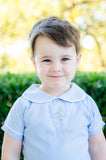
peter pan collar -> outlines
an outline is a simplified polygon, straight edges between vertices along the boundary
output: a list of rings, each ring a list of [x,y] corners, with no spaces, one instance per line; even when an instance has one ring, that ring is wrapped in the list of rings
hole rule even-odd
[[[58,97],[56,97],[47,93],[42,91],[42,90],[39,89],[39,85],[34,84],[29,87],[22,95],[22,97],[23,97],[28,100],[32,102],[39,103],[46,103],[53,100],[54,99],[61,99],[65,101],[74,102],[80,101],[84,99],[86,96],[86,95],[85,91],[80,88],[79,86],[74,83],[71,83],[70,86],[70,90],[65,93],[62,95]]]

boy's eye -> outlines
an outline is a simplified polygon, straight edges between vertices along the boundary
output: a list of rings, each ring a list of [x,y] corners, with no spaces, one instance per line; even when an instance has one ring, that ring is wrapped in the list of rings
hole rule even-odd
[[[51,62],[51,60],[50,59],[47,59],[43,60],[43,62]]]
[[[68,58],[63,58],[60,60],[64,61],[68,61],[70,59]]]

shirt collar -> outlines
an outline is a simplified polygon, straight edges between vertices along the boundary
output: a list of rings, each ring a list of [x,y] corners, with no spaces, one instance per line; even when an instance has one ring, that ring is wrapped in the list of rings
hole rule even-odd
[[[56,97],[47,93],[46,93],[39,89],[39,85],[34,84],[29,87],[22,95],[22,97],[23,97],[28,100],[32,102],[39,103],[45,103],[53,100],[54,99],[61,99],[65,101],[74,102],[80,101],[84,99],[86,95],[85,91],[80,88],[79,86],[74,83],[71,83],[70,88],[71,89],[62,95],[58,97]]]

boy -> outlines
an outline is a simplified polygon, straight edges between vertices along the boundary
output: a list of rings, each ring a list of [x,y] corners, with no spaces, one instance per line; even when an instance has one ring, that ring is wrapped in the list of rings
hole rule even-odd
[[[50,17],[37,22],[31,30],[29,34],[29,38],[31,50],[31,58],[35,68],[41,81],[41,85],[36,86],[35,84],[30,87],[23,93],[21,97],[17,99],[10,112],[2,128],[5,132],[2,153],[2,160],[20,160],[20,153],[23,145],[23,154],[25,160],[69,160],[106,160],[106,142],[103,133],[102,128],[104,124],[102,120],[101,116],[95,103],[90,96],[89,96],[79,87],[74,83],[70,83],[72,80],[79,65],[80,60],[81,56],[79,44],[79,33],[77,29],[72,25],[68,22],[60,19],[56,17]]]

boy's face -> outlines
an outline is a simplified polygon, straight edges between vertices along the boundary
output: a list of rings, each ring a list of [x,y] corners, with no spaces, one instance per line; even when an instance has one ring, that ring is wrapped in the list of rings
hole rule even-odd
[[[55,96],[58,96],[69,90],[70,86],[70,81],[74,78],[75,72],[79,65],[80,57],[80,53],[77,57],[75,47],[73,44],[71,47],[64,47],[57,44],[53,41],[47,37],[43,36],[39,36],[36,40],[35,49],[35,58],[33,61],[35,67],[42,84],[40,88],[44,91]]]

